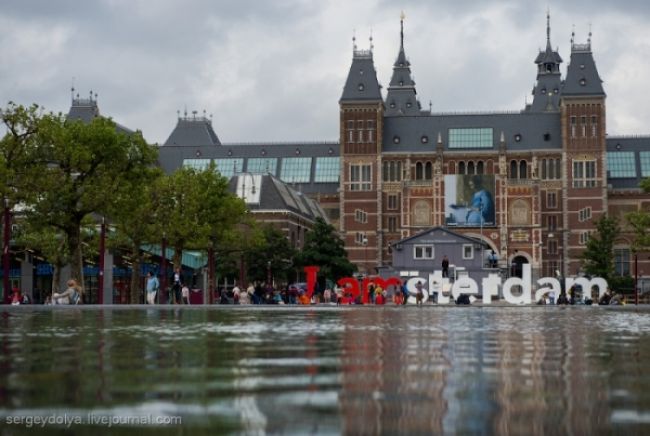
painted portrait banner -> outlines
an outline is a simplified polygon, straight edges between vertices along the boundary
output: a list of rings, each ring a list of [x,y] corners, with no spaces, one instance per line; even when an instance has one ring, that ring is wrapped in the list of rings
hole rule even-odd
[[[446,175],[444,179],[445,183],[445,221],[447,226],[469,227],[490,226],[496,225],[495,214],[495,175]]]

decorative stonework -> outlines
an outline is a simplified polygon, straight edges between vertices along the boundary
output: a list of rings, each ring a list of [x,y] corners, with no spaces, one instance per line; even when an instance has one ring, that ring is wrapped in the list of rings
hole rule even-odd
[[[431,206],[428,201],[420,200],[415,203],[413,209],[412,217],[413,221],[413,226],[429,226],[431,221]]]
[[[519,229],[512,231],[510,234],[510,240],[513,242],[528,242],[530,238],[528,232],[524,230],[520,229]]]
[[[511,225],[519,226],[524,225],[531,225],[531,211],[530,204],[525,200],[521,199],[517,199],[510,204],[509,211],[509,221]]]

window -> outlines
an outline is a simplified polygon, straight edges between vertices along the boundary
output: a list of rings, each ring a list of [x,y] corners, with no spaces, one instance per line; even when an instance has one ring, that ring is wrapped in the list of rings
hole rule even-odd
[[[432,164],[431,162],[427,162],[425,165],[425,172],[424,176],[425,180],[431,180],[432,178]]]
[[[584,231],[579,234],[579,244],[582,245],[586,245],[586,244],[590,237],[590,231]]]
[[[521,160],[519,166],[519,178],[522,179],[526,179],[527,177],[527,163],[525,160]]]
[[[573,188],[587,188],[596,186],[596,161],[573,161]]]
[[[371,190],[371,165],[361,164],[354,165],[350,165],[350,191],[367,191]]]
[[[574,138],[576,137],[576,125],[577,119],[575,116],[571,116],[570,118],[571,130],[571,137]]]
[[[394,194],[391,194],[387,196],[387,209],[390,210],[397,210],[398,208],[398,195]]]
[[[545,275],[548,277],[555,277],[559,275],[559,262],[555,260],[551,260],[553,261],[546,261],[545,264]]]
[[[592,211],[591,207],[585,207],[587,208],[580,209],[579,212],[579,221],[582,222],[589,220],[592,216]]]
[[[243,159],[239,158],[235,158],[229,159],[226,158],[222,159],[214,159],[215,166],[217,171],[223,176],[227,178],[232,177],[236,173],[242,172],[243,168]]]
[[[512,160],[510,163],[510,171],[509,176],[511,179],[515,179],[518,178],[518,167],[517,162],[516,160]]]
[[[547,192],[547,208],[552,209],[558,208],[557,207],[557,193],[555,192]]]
[[[539,172],[542,179],[561,179],[561,163],[560,159],[543,159],[539,161]]]
[[[359,120],[358,122],[357,120],[358,137],[358,141],[359,143],[363,143],[364,141],[364,134],[363,136],[364,128],[364,122],[361,120]]]
[[[211,160],[209,159],[184,159],[183,162],[183,167],[192,168],[199,171],[202,171],[208,168],[210,164]]]
[[[417,162],[416,165],[416,174],[415,179],[418,180],[423,180],[423,165],[421,162]]]
[[[367,246],[368,242],[368,240],[366,234],[363,232],[357,232],[355,236],[355,244]]]
[[[477,148],[493,148],[493,128],[453,128],[449,130],[449,149],[470,148],[470,149]]]
[[[387,223],[388,231],[389,232],[393,233],[397,232],[397,217],[388,217]]]
[[[466,170],[465,163],[466,162],[462,161],[458,163],[458,174],[466,174]]]
[[[275,176],[277,168],[277,158],[249,158],[247,162],[247,171],[251,173],[260,174],[264,174],[269,173]]]
[[[388,182],[396,182],[401,181],[402,170],[401,165],[401,161],[383,161],[383,168],[382,175],[383,181]]]
[[[640,155],[641,173],[641,177],[650,177],[650,151],[642,151],[638,154]]]
[[[434,259],[434,247],[431,245],[414,245],[414,259],[419,260],[427,260]]]
[[[314,178],[314,182],[319,183],[338,183],[340,174],[340,157],[318,157],[316,160],[316,165]]]
[[[581,116],[581,124],[582,136],[585,137],[586,135],[587,121],[587,117],[585,116]]]
[[[547,251],[549,255],[554,255],[558,254],[558,245],[556,240],[549,240],[548,242]]]
[[[361,223],[367,223],[367,212],[364,211],[360,209],[356,209],[355,212],[355,221]]]
[[[547,228],[549,232],[555,231],[557,228],[557,216],[555,215],[548,215],[547,218]]]
[[[300,158],[284,158],[282,161],[282,166],[280,178],[283,181],[289,183],[310,183],[312,157],[302,157]]]
[[[349,120],[347,124],[348,138],[348,142],[350,143],[354,143],[354,121],[350,120]]]
[[[375,120],[367,120],[366,125],[367,129],[368,141],[372,143],[374,140],[375,124]]]
[[[474,246],[471,244],[463,244],[462,249],[462,255],[464,260],[469,260],[474,258]]]
[[[473,161],[469,161],[467,164],[467,174],[473,175],[474,173],[475,175],[475,166]]]
[[[607,152],[607,164],[608,176],[612,178],[637,178],[635,152]]]
[[[622,276],[630,276],[630,249],[614,249],[615,263],[615,274]]]
[[[596,116],[592,116],[591,119],[592,137],[596,137],[597,135],[597,118]]]
[[[484,175],[484,162],[482,161],[478,161],[476,168],[476,174],[482,175],[483,173]]]

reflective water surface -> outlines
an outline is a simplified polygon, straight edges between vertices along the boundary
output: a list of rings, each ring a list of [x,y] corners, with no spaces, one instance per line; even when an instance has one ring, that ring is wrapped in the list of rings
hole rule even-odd
[[[105,426],[87,422],[65,426],[30,427],[10,421],[19,416],[180,416],[188,434],[238,434],[261,433],[306,434],[375,434],[379,433],[438,434],[602,434],[619,433],[638,434],[650,432],[650,308],[618,307],[467,307],[346,307],[284,308],[232,307],[223,308],[83,308],[21,307],[0,309],[0,433],[5,434],[71,434],[97,434],[107,431]],[[139,426],[133,423],[111,428],[111,434],[181,434],[179,425]]]

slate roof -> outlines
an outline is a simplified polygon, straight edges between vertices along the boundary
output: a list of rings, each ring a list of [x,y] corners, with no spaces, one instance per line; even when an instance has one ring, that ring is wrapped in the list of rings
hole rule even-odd
[[[179,117],[177,124],[167,140],[165,141],[164,145],[199,146],[207,145],[216,146],[221,145],[219,139],[213,129],[211,120],[204,117],[186,117]]]
[[[285,210],[293,212],[307,219],[312,221],[319,217],[323,218],[327,222],[329,222],[324,211],[316,201],[308,197],[303,193],[293,188],[275,177],[267,174],[261,176],[259,203],[247,203],[248,208],[253,211],[272,211]],[[237,192],[237,181],[238,177],[251,177],[247,175],[236,175],[231,178],[229,182],[229,191],[236,194]]]
[[[383,152],[435,152],[438,134],[440,134],[445,151],[479,152],[497,150],[500,144],[500,136],[503,131],[507,150],[562,149],[560,116],[556,113],[542,113],[516,112],[514,113],[436,114],[428,116],[406,117],[388,117],[384,119]],[[459,149],[449,149],[449,128],[493,128],[493,148]],[[395,137],[399,137],[399,143],[395,143]],[[424,135],[427,138],[425,144],[422,139]]]
[[[563,96],[606,96],[591,50],[591,42],[584,44],[572,44],[572,49],[570,63],[567,69],[567,74],[561,92]]]
[[[371,101],[382,101],[381,91],[381,87],[378,81],[371,50],[355,50],[353,54],[353,59],[340,101],[360,101],[364,102]]]
[[[406,57],[404,47],[403,20],[401,20],[400,47],[396,60],[393,67],[393,74],[388,89],[385,105],[385,116],[399,116],[404,115],[411,116],[420,114],[420,105],[417,99],[416,94],[415,83],[411,76],[410,63]]]
[[[67,116],[67,119],[74,120],[80,120],[85,123],[91,123],[94,118],[101,116],[96,99],[91,98],[87,99],[82,99],[78,97],[77,98],[73,98],[71,107]],[[129,134],[134,133],[134,131],[118,123],[113,120],[116,126],[116,131]]]
[[[457,238],[465,240],[469,242],[474,243],[480,244],[482,242],[475,238],[469,237],[457,232],[452,231],[447,228],[439,226],[436,226],[417,233],[416,234],[393,243],[393,246],[405,244],[421,238],[424,236],[437,232],[443,232]],[[488,243],[484,243],[485,247],[489,247]]]

